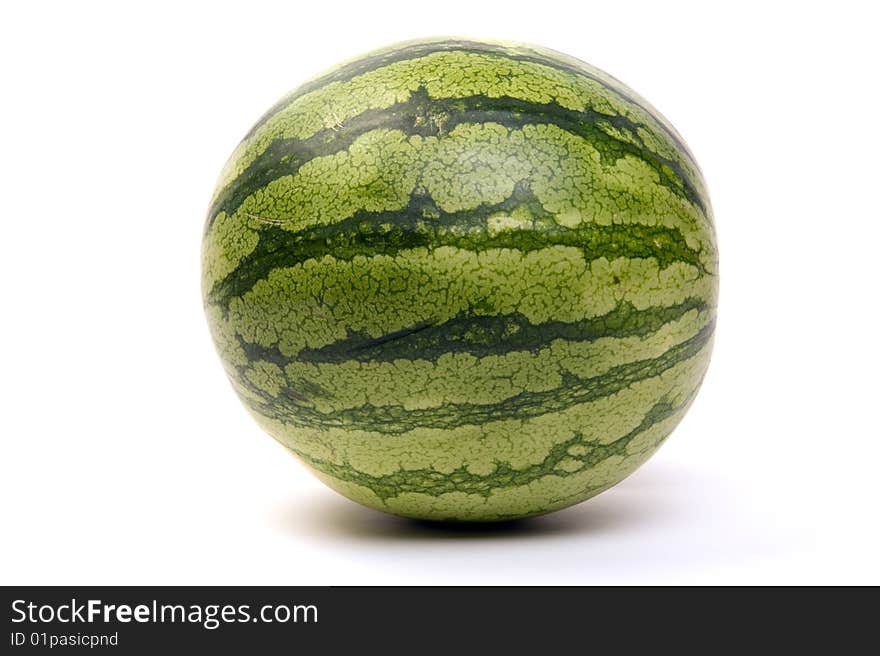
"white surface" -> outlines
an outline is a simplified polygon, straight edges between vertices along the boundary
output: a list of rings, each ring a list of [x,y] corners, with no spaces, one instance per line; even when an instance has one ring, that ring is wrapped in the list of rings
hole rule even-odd
[[[0,11],[2,236],[2,413],[0,583],[350,584],[377,583],[880,583],[877,467],[880,445],[878,422],[878,172],[877,22],[864,3],[835,2],[829,11],[764,2],[718,10],[712,3],[450,2],[335,2],[219,5],[88,3],[7,5]],[[225,380],[203,320],[198,286],[199,243],[206,206],[221,166],[244,131],[283,92],[337,61],[396,40],[445,34],[532,41],[587,60],[630,84],[669,117],[692,147],[712,191],[721,248],[722,296],[715,356],[702,392],[684,422],[657,455],[630,479],[592,501],[551,516],[496,529],[431,528],[359,508],[324,488],[253,423]]]

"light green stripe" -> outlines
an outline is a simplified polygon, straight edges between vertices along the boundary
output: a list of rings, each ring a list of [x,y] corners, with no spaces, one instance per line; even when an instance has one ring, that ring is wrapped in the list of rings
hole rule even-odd
[[[441,473],[433,469],[399,470],[391,474],[378,477],[367,475],[353,468],[311,458],[302,452],[295,452],[311,465],[339,480],[368,488],[385,502],[405,494],[423,495],[437,497],[453,493],[472,495],[488,498],[505,490],[534,484],[549,476],[559,480],[584,474],[593,474],[593,470],[610,459],[627,458],[629,445],[663,420],[677,417],[680,408],[662,400],[655,404],[636,428],[609,444],[599,444],[578,432],[569,440],[556,443],[542,462],[523,469],[517,469],[504,462],[496,461],[493,471],[487,474],[474,473],[466,465],[450,473]]]
[[[292,357],[304,348],[319,348],[346,338],[350,331],[377,337],[425,322],[439,324],[469,311],[475,315],[520,314],[535,325],[550,320],[568,322],[609,314],[623,300],[638,309],[674,305],[691,297],[714,302],[717,279],[681,262],[661,269],[654,259],[602,258],[586,263],[580,249],[556,246],[526,253],[507,249],[488,249],[478,253],[449,247],[407,250],[395,256],[358,257],[341,261],[329,256],[285,269],[276,269],[249,292],[229,302],[230,329],[251,343],[278,348],[284,356]]]
[[[565,108],[577,111],[591,110],[610,117],[623,116],[645,127],[652,151],[683,166],[700,192],[704,193],[699,172],[686,153],[682,153],[662,132],[668,128],[642,107],[627,101],[600,81],[550,66],[528,61],[518,61],[499,54],[452,51],[432,53],[420,58],[396,62],[342,82],[333,82],[295,99],[267,120],[236,148],[224,169],[217,187],[218,194],[237,177],[276,139],[306,139],[323,129],[344,125],[346,120],[372,109],[382,109],[399,102],[405,102],[416,89],[424,87],[432,98],[451,98],[481,95],[492,97],[508,96],[529,102],[542,103],[554,102]]]
[[[556,411],[527,418],[511,416],[477,425],[463,425],[446,429],[418,427],[403,433],[391,435],[354,428],[311,428],[290,424],[264,416],[256,416],[261,425],[282,443],[314,458],[349,467],[372,476],[388,475],[400,470],[432,469],[442,473],[450,473],[465,465],[472,473],[489,475],[499,460],[519,470],[543,462],[554,445],[571,439],[577,430],[599,444],[609,444],[636,428],[643,417],[661,397],[678,406],[693,393],[694,381],[699,381],[708,363],[710,349],[704,349],[695,357],[679,362],[660,376],[639,381],[614,394]]]
[[[601,338],[591,342],[581,342],[557,339],[534,352],[523,350],[477,358],[467,353],[452,353],[439,357],[436,362],[425,360],[394,360],[386,362],[348,362],[315,364],[293,361],[282,369],[273,363],[256,362],[244,373],[249,380],[268,394],[276,397],[282,389],[319,389],[321,393],[309,397],[307,403],[320,413],[330,413],[360,406],[401,406],[406,410],[437,408],[451,403],[494,404],[525,392],[543,392],[562,386],[568,376],[584,379],[603,375],[613,368],[631,362],[656,358],[673,346],[695,335],[713,317],[711,312],[698,313],[694,310],[677,320],[668,323],[648,337]]]
[[[441,356],[451,353],[467,353],[480,357],[541,348],[556,340],[587,342],[601,338],[648,337],[668,322],[677,320],[692,311],[703,312],[713,310],[705,300],[688,299],[681,304],[637,310],[627,303],[620,304],[611,312],[598,317],[575,322],[548,321],[541,324],[532,324],[520,315],[480,316],[460,316],[439,325],[421,324],[375,338],[353,333],[346,339],[320,349],[302,351],[296,356],[298,360],[311,363],[370,362],[388,362],[401,359],[418,359],[435,361]],[[240,341],[251,361],[263,360],[283,367],[292,361],[276,350]]]
[[[599,376],[584,378],[566,375],[559,387],[541,391],[526,391],[493,404],[453,403],[426,409],[406,409],[401,404],[376,407],[369,404],[328,413],[321,413],[311,406],[309,396],[304,401],[291,403],[292,396],[282,399],[268,397],[254,406],[254,410],[307,426],[321,426],[358,427],[390,434],[400,433],[418,427],[450,428],[466,424],[481,424],[502,417],[516,416],[524,418],[561,410],[594,399],[614,394],[638,381],[661,375],[679,362],[696,356],[711,343],[714,325],[713,321],[692,337],[672,347],[658,357],[622,364]]]
[[[557,216],[558,223],[568,226],[588,221],[606,225],[612,222],[658,224],[680,229],[693,249],[703,247],[704,219],[698,210],[667,189],[647,163],[628,155],[612,163],[603,163],[599,152],[590,142],[553,125],[528,125],[519,130],[510,130],[496,123],[460,125],[444,138],[409,136],[398,130],[373,130],[358,138],[348,150],[307,161],[295,174],[274,180],[247,198],[236,213],[239,220],[258,230],[263,225],[276,225],[295,232],[311,226],[339,223],[361,210],[374,212],[404,209],[417,186],[423,188],[443,211],[456,212],[503,201],[511,195],[517,182],[526,182],[547,212]]]
[[[245,256],[256,247],[251,235],[267,224],[296,232],[312,226],[340,223],[360,211],[376,212],[401,210],[409,205],[412,192],[423,188],[443,211],[454,212],[500,202],[511,196],[517,183],[526,183],[546,211],[561,225],[573,227],[585,222],[606,225],[613,223],[656,225],[678,230],[690,248],[702,251],[706,266],[713,267],[715,254],[705,220],[700,211],[666,188],[648,164],[632,156],[625,156],[612,163],[603,163],[597,150],[589,142],[552,125],[528,125],[519,130],[508,130],[497,124],[460,125],[444,138],[407,136],[397,130],[375,130],[360,137],[348,150],[307,162],[295,174],[274,180],[247,198],[231,218],[247,247],[225,253],[221,225],[213,225],[208,235],[208,257],[223,257],[232,262]],[[210,272],[205,284],[215,284],[227,267]]]

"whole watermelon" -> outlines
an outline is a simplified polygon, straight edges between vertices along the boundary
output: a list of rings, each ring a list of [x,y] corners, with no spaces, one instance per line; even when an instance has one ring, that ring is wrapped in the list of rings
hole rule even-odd
[[[261,426],[339,493],[366,506],[409,517],[469,521],[497,520],[545,513],[580,502],[618,483],[651,455],[679,422],[696,394],[710,359],[718,286],[717,250],[710,204],[699,168],[679,135],[657,111],[618,80],[580,61],[538,47],[459,40],[431,40],[402,44],[349,62],[293,90],[257,121],[231,156],[220,178],[206,221],[202,256],[204,303],[213,337],[233,386]]]

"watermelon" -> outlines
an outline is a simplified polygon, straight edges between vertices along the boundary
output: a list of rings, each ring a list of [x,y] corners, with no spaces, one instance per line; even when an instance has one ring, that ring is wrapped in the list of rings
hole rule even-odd
[[[444,39],[400,44],[343,64],[287,94],[258,120],[234,151],[221,174],[205,223],[202,256],[203,300],[211,332],[232,386],[260,425],[334,490],[361,504],[390,513],[429,520],[490,521],[547,513],[583,501],[618,483],[656,451],[690,406],[707,369],[715,325],[718,283],[717,247],[710,204],[700,170],[678,133],[654,108],[615,78],[555,51],[517,44]]]

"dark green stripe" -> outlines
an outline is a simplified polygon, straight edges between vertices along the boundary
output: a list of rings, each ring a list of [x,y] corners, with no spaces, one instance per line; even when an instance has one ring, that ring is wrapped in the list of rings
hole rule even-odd
[[[609,75],[617,84],[611,84],[581,67],[529,50],[527,55],[523,50],[511,50],[502,46],[465,40],[450,40],[446,41],[413,44],[382,53],[361,58],[300,86],[294,93],[283,98],[265,113],[252,127],[243,140],[250,138],[260,126],[297,99],[330,83],[347,81],[365,73],[402,61],[417,59],[436,52],[463,52],[476,54],[493,55],[503,59],[535,63],[594,81],[626,102],[641,109],[653,118],[654,112],[624,90],[627,86]],[[657,125],[685,156],[689,156],[689,150],[674,131],[667,128],[663,122],[655,119]]]
[[[638,310],[628,302],[622,303],[612,311],[602,316],[569,323],[556,321],[533,324],[521,314],[497,316],[461,316],[438,325],[425,323],[377,338],[358,333],[351,333],[348,338],[318,349],[305,349],[292,358],[283,355],[277,347],[269,348],[245,342],[239,335],[240,344],[251,361],[264,360],[283,367],[293,361],[317,363],[370,362],[386,362],[403,359],[435,360],[446,353],[465,352],[475,356],[502,355],[516,351],[537,351],[558,339],[587,342],[606,337],[619,338],[651,335],[667,323],[677,320],[692,310],[701,312],[710,309],[704,300],[693,298],[676,305]]]
[[[620,391],[637,382],[660,375],[680,362],[698,354],[712,338],[715,324],[713,319],[691,338],[669,349],[659,357],[620,365],[599,376],[586,378],[565,374],[560,388],[539,392],[523,392],[497,403],[483,405],[467,403],[447,404],[437,408],[423,409],[407,409],[402,406],[375,407],[370,404],[325,414],[310,406],[301,393],[295,391],[282,399],[267,399],[265,404],[255,403],[255,411],[287,423],[313,428],[328,427],[342,427],[389,434],[400,434],[416,428],[450,429],[466,425],[477,425],[508,418],[526,419],[549,413],[561,412],[573,406],[605,397]]]
[[[577,433],[571,438],[554,445],[542,462],[518,469],[506,462],[498,462],[494,471],[487,475],[473,474],[465,465],[448,474],[431,469],[400,470],[391,474],[376,476],[365,473],[344,464],[338,464],[314,457],[298,449],[290,449],[317,469],[335,478],[367,487],[384,500],[406,493],[416,493],[434,496],[455,492],[480,495],[486,497],[498,490],[523,486],[548,476],[566,477],[579,474],[594,467],[610,457],[625,455],[628,445],[640,434],[684,409],[690,404],[696,392],[696,388],[682,404],[674,405],[662,399],[648,411],[639,425],[627,434],[608,444],[602,444],[597,437],[586,433]],[[578,461],[581,467],[574,469],[558,467],[564,461]],[[580,447],[585,451],[575,456],[568,452],[574,447]],[[657,440],[662,442],[665,436]]]
[[[356,256],[395,255],[407,249],[449,246],[475,251],[491,248],[508,248],[526,252],[553,246],[569,246],[581,249],[586,259],[655,258],[662,269],[678,261],[703,269],[700,252],[690,247],[678,229],[636,224],[601,225],[585,222],[574,228],[567,228],[556,223],[524,185],[517,185],[512,195],[501,203],[453,213],[443,212],[425,192],[413,194],[407,207],[391,212],[358,212],[355,216],[336,224],[319,226],[294,233],[275,226],[266,226],[259,231],[259,244],[236,268],[214,286],[209,295],[210,301],[226,309],[231,298],[243,295],[276,268],[293,266],[307,260],[329,255],[342,260],[350,260]],[[487,229],[487,216],[508,215],[518,208],[526,208],[540,224],[534,229],[505,231],[492,235]]]
[[[656,171],[665,186],[700,209],[705,215],[705,206],[697,187],[678,163],[653,153],[643,143],[638,133],[638,125],[623,116],[610,117],[590,110],[579,112],[567,109],[555,103],[537,104],[509,97],[491,98],[484,96],[448,99],[431,99],[423,87],[412,93],[409,100],[381,110],[369,110],[346,121],[344,127],[323,129],[307,139],[281,139],[272,142],[266,150],[220,192],[211,207],[205,229],[207,231],[220,211],[230,215],[252,194],[274,180],[295,173],[309,160],[345,150],[360,136],[377,128],[396,129],[410,135],[438,135],[441,128],[446,133],[459,124],[497,123],[512,129],[519,129],[526,125],[553,125],[588,140],[607,161],[615,161],[625,155],[638,157]],[[609,125],[630,135],[640,146],[614,137],[603,130],[601,125]],[[436,122],[423,120],[426,115],[446,117],[441,127]]]

